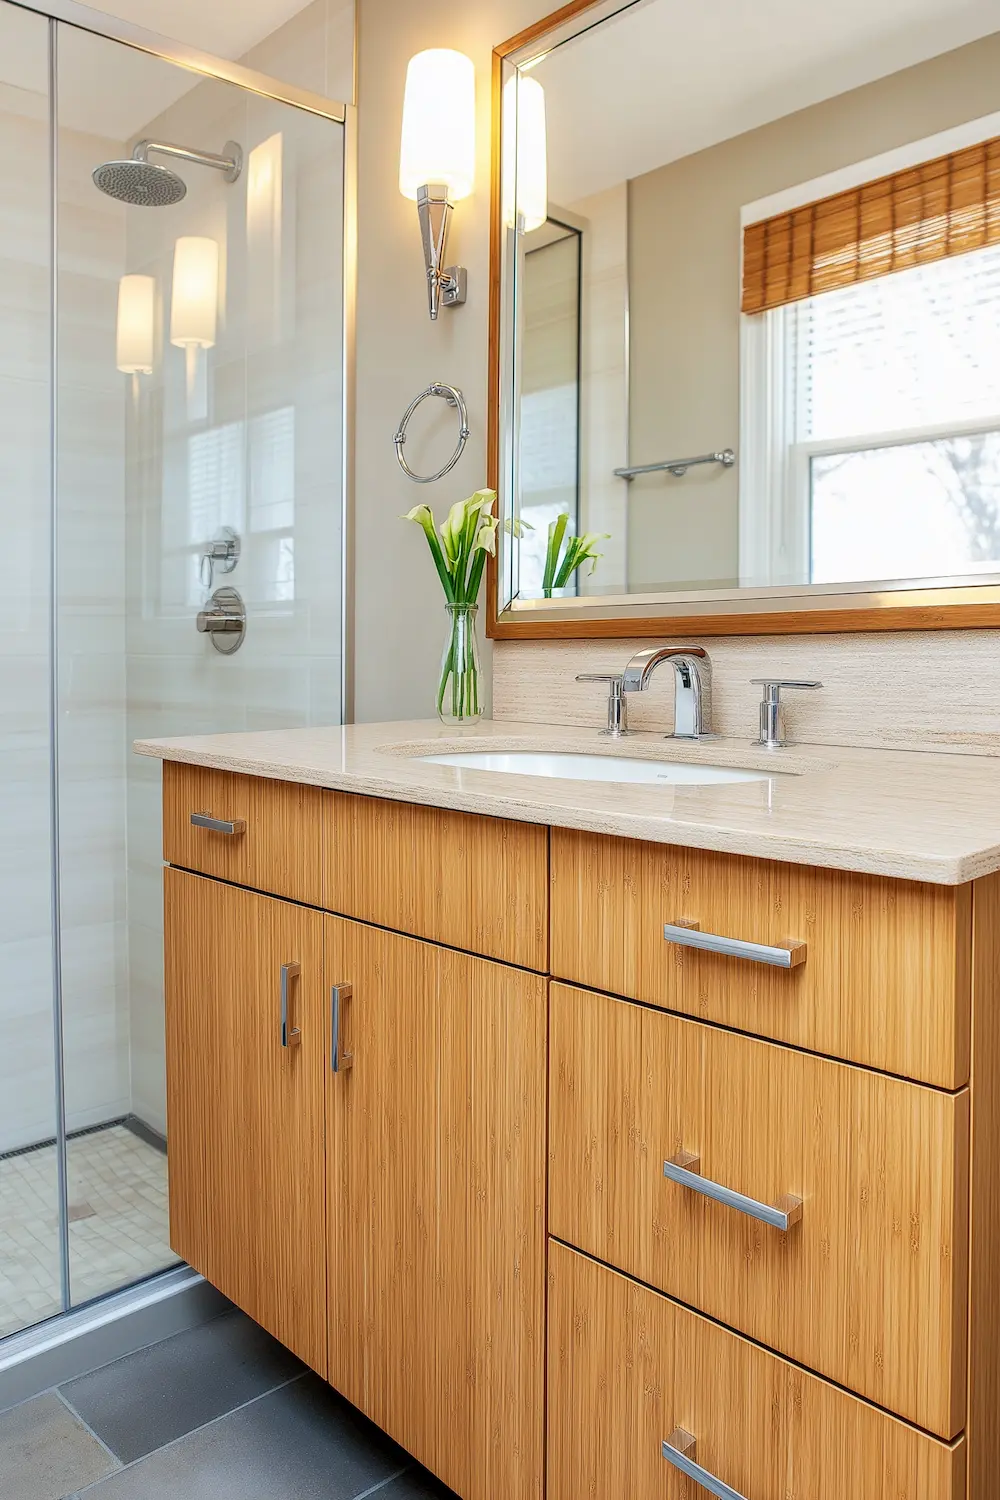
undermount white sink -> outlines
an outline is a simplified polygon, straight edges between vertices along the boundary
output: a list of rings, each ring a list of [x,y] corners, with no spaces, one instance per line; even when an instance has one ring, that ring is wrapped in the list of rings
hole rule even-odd
[[[562,779],[625,783],[699,785],[764,781],[770,778],[771,772],[700,764],[680,763],[583,753],[516,751],[470,751],[466,752],[448,752],[417,757],[421,762],[467,769]]]

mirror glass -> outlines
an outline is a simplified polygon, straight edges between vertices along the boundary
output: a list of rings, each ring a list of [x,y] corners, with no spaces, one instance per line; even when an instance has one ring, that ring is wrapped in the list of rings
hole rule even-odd
[[[506,62],[502,96],[501,486],[505,511],[500,603],[629,596],[718,599],[994,584],[1000,580],[1000,34],[996,4],[919,0],[880,6],[859,0],[819,9],[786,0],[748,6],[643,1],[592,7]]]

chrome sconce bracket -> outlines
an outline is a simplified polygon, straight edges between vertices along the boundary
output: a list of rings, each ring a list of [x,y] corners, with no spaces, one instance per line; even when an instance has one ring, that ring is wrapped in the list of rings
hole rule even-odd
[[[448,233],[453,206],[449,199],[447,186],[440,184],[428,184],[418,188],[417,205],[427,277],[429,314],[432,321],[436,320],[441,306],[452,307],[464,304],[467,298],[467,271],[465,267],[443,265],[446,256]]]

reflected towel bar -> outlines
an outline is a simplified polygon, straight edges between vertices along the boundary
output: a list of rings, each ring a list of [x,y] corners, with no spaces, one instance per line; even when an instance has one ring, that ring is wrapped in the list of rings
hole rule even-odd
[[[727,468],[732,467],[735,463],[736,457],[734,449],[727,448],[723,450],[690,458],[664,461],[647,465],[619,468],[614,470],[614,476],[629,481],[636,477],[647,474],[664,471],[682,478],[690,467],[713,463],[720,464]]]

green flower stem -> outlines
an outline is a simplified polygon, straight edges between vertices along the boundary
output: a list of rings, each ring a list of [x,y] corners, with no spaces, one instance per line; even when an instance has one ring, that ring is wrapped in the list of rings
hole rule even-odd
[[[477,600],[487,554],[485,548],[481,547],[477,552],[473,561],[469,579],[466,602],[474,604]]]
[[[543,590],[547,592],[553,588],[559,556],[569,519],[568,513],[561,513],[554,522],[550,524],[543,580]]]
[[[439,683],[437,705],[439,716],[461,721],[477,718],[480,712],[479,670],[476,654],[475,631],[475,618],[477,606],[449,606],[450,629]]]

